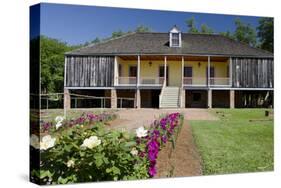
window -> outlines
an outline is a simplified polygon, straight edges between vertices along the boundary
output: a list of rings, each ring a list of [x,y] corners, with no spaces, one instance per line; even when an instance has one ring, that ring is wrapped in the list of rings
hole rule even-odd
[[[179,45],[179,33],[172,33],[172,40],[171,40],[173,48],[174,47],[178,47]]]
[[[160,66],[159,69],[159,77],[164,77],[164,66]]]
[[[120,78],[122,75],[122,65],[120,63],[118,66],[118,74]]]
[[[129,69],[129,77],[137,77],[137,66],[130,66]]]
[[[192,77],[193,75],[192,67],[184,67],[184,77]]]

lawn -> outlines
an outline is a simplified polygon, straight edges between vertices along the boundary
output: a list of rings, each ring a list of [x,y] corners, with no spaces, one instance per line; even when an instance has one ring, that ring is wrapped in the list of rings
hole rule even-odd
[[[249,172],[268,171],[273,170],[273,149],[274,151],[273,142],[274,138],[273,133],[273,117],[264,117],[265,109],[213,109],[209,111],[220,118],[216,121],[190,121],[190,123],[195,143],[202,159],[203,175]]]

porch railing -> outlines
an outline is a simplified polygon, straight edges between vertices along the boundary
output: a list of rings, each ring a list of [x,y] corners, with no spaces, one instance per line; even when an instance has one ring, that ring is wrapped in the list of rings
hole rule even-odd
[[[207,86],[207,78],[205,77],[184,77],[184,82],[182,83],[186,86]]]
[[[140,84],[143,85],[163,85],[164,81],[164,77],[141,77],[140,80]]]
[[[118,85],[136,85],[137,81],[137,77],[118,77]]]
[[[212,77],[214,78],[210,78],[210,86],[228,86],[232,85],[230,83],[230,78],[228,77]]]
[[[184,80],[183,85],[186,86],[199,86],[197,87],[203,86],[207,86],[208,84],[207,78],[205,77],[184,77]],[[230,86],[230,78],[228,77],[211,77],[213,78],[209,78],[209,82],[210,86],[221,86],[219,87],[226,86]]]
[[[164,77],[141,77],[140,80],[140,85],[147,85],[151,86],[155,85],[158,86],[162,86],[164,82]],[[118,77],[118,85],[136,85],[137,83],[137,77]]]

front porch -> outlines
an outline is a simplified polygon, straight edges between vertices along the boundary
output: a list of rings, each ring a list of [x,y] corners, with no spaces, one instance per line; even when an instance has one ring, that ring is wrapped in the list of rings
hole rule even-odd
[[[185,88],[230,88],[232,83],[231,76],[231,63],[230,58],[226,57],[195,56],[171,56],[149,55],[138,56],[121,56],[115,57],[114,82],[114,86],[119,87],[146,87],[159,88],[169,86]]]

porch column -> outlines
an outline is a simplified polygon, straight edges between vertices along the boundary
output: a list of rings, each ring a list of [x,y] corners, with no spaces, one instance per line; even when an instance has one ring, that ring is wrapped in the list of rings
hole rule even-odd
[[[141,100],[140,89],[137,89],[135,95],[135,107],[139,109],[141,106]]]
[[[115,56],[114,59],[114,86],[118,85],[118,76],[119,78],[118,65],[117,56]]]
[[[209,89],[210,87],[210,56],[208,56],[208,60],[207,73],[207,85]]]
[[[182,56],[182,72],[181,70],[182,77],[181,81],[182,81],[181,85],[183,88],[184,82],[184,56]]]
[[[232,86],[232,59],[230,56],[229,63],[229,84],[231,88]]]
[[[181,108],[185,108],[185,102],[186,96],[185,98],[186,93],[185,89],[181,88],[182,92],[181,93]]]
[[[111,108],[116,109],[117,107],[117,94],[116,89],[111,89]]]
[[[138,55],[137,62],[137,86],[141,85],[140,84],[140,55]]]
[[[235,91],[234,90],[230,90],[230,107],[231,109],[235,108]]]
[[[71,108],[71,99],[69,89],[64,89],[64,109],[67,110]]]
[[[165,55],[164,60],[164,77],[165,87],[167,84],[166,76],[167,74],[167,58]]]
[[[212,108],[212,90],[210,89],[208,89],[208,108]]]

